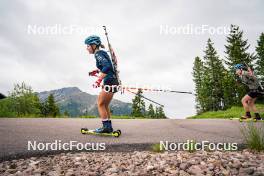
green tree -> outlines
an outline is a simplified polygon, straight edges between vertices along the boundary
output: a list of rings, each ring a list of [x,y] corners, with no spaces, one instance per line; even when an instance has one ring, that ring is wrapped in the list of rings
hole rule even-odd
[[[261,81],[264,81],[264,33],[261,33],[261,34],[258,41],[257,40],[256,54],[257,52],[256,59],[257,57],[256,66],[257,64],[256,69],[256,74],[260,77]]]
[[[142,97],[143,92],[142,91],[140,88],[132,101],[132,111],[131,115],[135,117],[144,117],[145,115],[145,103]]]
[[[32,115],[36,115],[40,114],[40,102],[38,96],[35,94],[30,86],[28,86],[23,82],[21,85],[17,84],[14,86],[14,90],[12,91],[11,92],[9,96],[11,100],[12,104],[12,109],[19,117],[23,116]]]
[[[41,115],[45,117],[47,117],[49,115],[48,104],[47,106],[47,101],[43,101],[45,102],[41,102],[40,107]]]
[[[68,111],[66,111],[68,110],[64,111],[64,116],[69,117],[70,115]],[[86,114],[87,116],[87,113]]]
[[[56,105],[55,100],[53,94],[50,94],[48,97],[46,104],[49,117],[50,116],[55,117],[60,115],[60,111],[58,106]]]
[[[207,90],[207,91],[205,95],[207,99],[205,110],[211,110],[215,111],[223,109],[223,99],[224,101],[223,94],[223,88],[224,90],[223,83],[223,76],[224,70],[225,70],[221,60],[219,58],[211,40],[209,39],[208,39],[206,48],[205,52],[204,61],[205,70],[204,71],[204,77],[203,81],[204,81],[203,85]]]
[[[197,56],[195,59],[194,64],[192,75],[193,75],[193,80],[195,84],[195,89],[196,95],[195,99],[196,103],[196,110],[198,114],[204,111],[205,111],[205,100],[204,98],[207,91],[208,90],[204,89],[205,86],[203,85],[204,81],[204,70],[205,70],[203,61]]]
[[[227,37],[227,45],[225,45],[226,50],[225,52],[227,56],[226,57],[225,63],[227,64],[229,72],[230,71],[232,71],[234,65],[240,63],[244,63],[250,66],[252,65],[252,63],[255,59],[254,55],[249,53],[248,50],[250,46],[247,41],[243,39],[243,31],[240,30],[238,26],[234,25],[231,25],[231,31],[229,35]],[[232,74],[232,79],[230,84],[234,93],[235,93],[235,96],[231,97],[231,96],[229,97],[234,99],[229,101],[234,103],[236,105],[240,105],[241,98],[246,94],[246,89],[245,85],[240,84],[236,84],[235,79],[236,79],[235,74]]]
[[[226,50],[225,52],[227,55],[226,59],[227,59],[225,63],[227,64],[230,69],[232,69],[235,64],[241,63],[245,63],[249,65],[251,65],[254,60],[256,59],[252,53],[251,55],[248,51],[248,50],[250,46],[248,43],[248,41],[243,39],[243,30],[242,32],[239,28],[239,26],[233,25],[231,25],[231,29],[230,33],[227,37],[227,45],[225,45]]]
[[[165,114],[162,106],[158,106],[160,107],[156,107],[156,117],[159,118],[166,118],[166,115]]]
[[[0,117],[16,117],[17,114],[16,113],[13,108],[12,101],[8,96],[7,98],[3,99],[0,100]]]
[[[234,84],[238,84],[238,83],[234,81],[234,76],[232,75],[233,73],[229,71],[225,70],[224,72],[223,79],[223,84],[224,90],[223,88],[224,105],[224,109],[230,108],[237,103],[236,94],[236,92],[234,90]]]
[[[151,118],[155,118],[155,112],[154,108],[152,104],[150,104],[148,108],[147,115],[147,116]]]

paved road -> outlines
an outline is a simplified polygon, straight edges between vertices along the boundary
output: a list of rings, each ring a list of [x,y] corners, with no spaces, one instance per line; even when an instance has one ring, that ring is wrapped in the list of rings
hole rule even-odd
[[[225,120],[186,120],[152,119],[116,119],[112,120],[115,129],[122,129],[122,134],[119,138],[85,135],[80,134],[80,128],[85,127],[92,129],[101,126],[99,119],[77,119],[71,118],[67,119],[51,118],[0,118],[0,160],[4,160],[12,158],[30,156],[40,154],[57,153],[53,151],[27,151],[28,141],[34,141],[46,143],[49,142],[53,142],[56,140],[60,140],[63,142],[76,141],[82,143],[98,143],[102,142],[106,143],[106,148],[110,151],[115,151],[119,150],[123,151],[140,150],[144,149],[151,144],[161,142],[159,141],[179,142],[183,142],[189,139],[195,139],[196,141],[200,141],[204,140],[212,142],[233,142],[242,143],[242,137],[240,133],[240,125],[242,124],[237,121]]]

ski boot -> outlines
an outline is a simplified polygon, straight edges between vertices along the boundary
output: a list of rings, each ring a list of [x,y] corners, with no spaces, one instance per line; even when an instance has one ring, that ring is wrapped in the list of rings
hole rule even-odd
[[[255,113],[255,116],[254,121],[259,121],[263,119],[261,118],[259,113]]]
[[[86,128],[82,128],[81,131],[82,134],[90,134],[95,135],[108,136],[119,137],[121,134],[121,130],[119,130],[113,131],[112,125],[110,120],[106,121],[102,121],[103,125],[101,128],[98,128],[94,130],[89,130]]]
[[[246,112],[246,114],[245,115],[240,117],[239,121],[241,122],[245,121],[249,121],[252,120],[250,112]]]
[[[93,131],[96,133],[112,133],[113,132],[112,123],[111,125],[111,120],[107,120],[109,121],[102,121],[103,125],[101,128],[98,128]]]

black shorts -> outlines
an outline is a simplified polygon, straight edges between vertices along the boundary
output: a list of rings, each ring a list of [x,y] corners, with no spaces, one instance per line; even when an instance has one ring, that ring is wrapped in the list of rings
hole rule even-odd
[[[263,93],[261,93],[257,91],[250,91],[250,93],[249,91],[247,95],[251,97],[252,98],[257,98],[263,96]]]
[[[103,91],[114,93],[118,92],[120,88],[119,83],[117,79],[111,78],[113,79],[105,79],[104,82],[103,87]]]
[[[115,93],[119,91],[120,87],[118,84],[110,85],[106,85],[108,84],[104,85],[103,85],[102,89],[104,90],[102,91],[108,92]]]

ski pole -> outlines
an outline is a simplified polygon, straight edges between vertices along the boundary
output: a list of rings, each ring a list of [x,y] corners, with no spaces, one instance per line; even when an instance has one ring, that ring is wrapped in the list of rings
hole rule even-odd
[[[138,94],[129,90],[125,90],[131,93],[139,96],[149,101],[162,107],[163,107],[165,106],[157,102],[146,97],[142,95],[138,95]]]
[[[146,97],[142,95],[139,95],[141,97],[149,101],[158,105],[162,107],[163,107],[165,106],[157,102]],[[130,89],[122,89],[125,90],[133,94],[138,95],[138,94],[129,90]],[[103,84],[102,86],[99,87],[104,88]],[[97,75],[96,77],[98,77]]]
[[[178,91],[166,89],[154,89],[142,88],[128,87],[123,87],[121,88],[126,90],[129,89],[136,90],[140,90],[138,89],[145,91],[149,91],[164,92],[179,93],[188,94],[193,94],[195,93],[184,91]]]
[[[118,86],[120,87],[119,90],[121,90],[123,92],[125,90],[129,91],[130,90],[136,90],[149,91],[160,92],[164,92],[177,93],[186,94],[197,95],[192,92],[182,91],[171,90],[165,89],[156,89],[140,88],[132,87],[128,87]],[[99,76],[94,76],[97,77]]]

